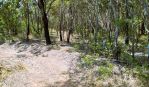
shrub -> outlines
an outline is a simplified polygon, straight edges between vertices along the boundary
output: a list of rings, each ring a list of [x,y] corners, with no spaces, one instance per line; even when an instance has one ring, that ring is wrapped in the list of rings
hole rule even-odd
[[[113,69],[113,64],[108,62],[106,62],[105,65],[103,65],[99,66],[98,70],[99,74],[101,77],[101,78],[105,79],[112,75]]]

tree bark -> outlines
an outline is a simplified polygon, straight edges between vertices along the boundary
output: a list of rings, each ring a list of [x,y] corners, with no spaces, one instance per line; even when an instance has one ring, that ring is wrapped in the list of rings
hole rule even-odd
[[[126,29],[125,34],[126,32],[125,39],[125,44],[128,45],[129,45],[129,26],[128,21],[125,26],[125,31]],[[125,0],[126,8],[125,6],[126,14],[126,19],[129,19],[129,15],[128,6],[128,0]]]
[[[47,15],[44,8],[44,1],[42,0],[38,0],[38,5],[40,9],[42,15],[42,19],[44,28],[44,32],[46,41],[47,46],[48,45],[52,43],[50,39],[48,27],[48,20]]]
[[[73,16],[72,5],[71,3],[69,10],[70,18],[69,29],[67,37],[67,43],[70,43],[70,35],[72,34],[73,30]]]
[[[125,30],[126,33],[125,38],[125,44],[128,45],[129,45],[129,31],[128,27],[129,29],[128,23],[126,23],[125,28],[126,32]]]
[[[29,4],[27,2],[27,9],[26,7],[27,13],[27,25],[26,38],[27,43],[29,41],[30,29],[30,21],[29,8]]]
[[[62,35],[63,25],[63,6],[64,2],[65,1],[61,0],[61,4],[60,13],[60,27],[59,31],[60,35],[60,41],[63,41]]]
[[[144,35],[145,34],[145,30],[144,21],[141,23],[141,27],[140,32],[141,30],[141,35]]]

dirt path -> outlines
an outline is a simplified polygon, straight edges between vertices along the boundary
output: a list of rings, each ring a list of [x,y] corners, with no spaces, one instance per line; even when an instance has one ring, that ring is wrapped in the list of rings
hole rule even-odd
[[[35,53],[39,52],[35,49],[38,48],[40,49],[39,46],[35,45],[24,45],[20,47],[15,48],[17,47],[15,45],[11,46],[7,45],[9,44],[4,44],[0,46],[0,64],[2,61],[6,61],[9,62],[9,66],[17,64],[21,64],[25,69],[26,70],[18,71],[17,71],[11,74],[6,78],[4,80],[2,84],[2,87],[51,87],[53,84],[54,86],[56,85],[59,87],[65,85],[65,81],[66,83],[69,79],[69,72],[75,65],[76,60],[79,58],[79,53],[75,52],[70,53],[66,51],[72,47],[70,47],[66,46],[61,48],[60,50],[56,50],[44,51],[40,50],[40,53],[38,56],[33,54],[31,49],[35,48],[34,50],[35,51],[37,51],[37,52],[33,52]],[[25,47],[26,47],[23,51],[19,51]],[[42,48],[44,48],[45,47],[40,47]]]

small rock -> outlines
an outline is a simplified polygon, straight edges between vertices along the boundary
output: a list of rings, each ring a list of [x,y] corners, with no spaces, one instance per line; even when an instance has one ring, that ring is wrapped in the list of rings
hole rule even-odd
[[[42,57],[48,57],[48,54],[43,54]]]

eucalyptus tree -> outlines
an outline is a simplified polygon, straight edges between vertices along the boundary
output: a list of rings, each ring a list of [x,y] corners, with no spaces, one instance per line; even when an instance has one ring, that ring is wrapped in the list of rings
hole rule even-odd
[[[143,11],[144,15],[143,13],[144,17],[144,22],[145,30],[147,31],[148,37],[148,44],[149,44],[149,23],[148,25],[149,20],[148,22],[149,16],[149,3],[148,5],[149,1],[147,0],[143,0],[145,1],[141,1],[143,2],[143,6],[144,12]],[[148,57],[149,59],[149,55],[148,53]],[[149,48],[147,47],[147,50]],[[148,45],[147,46],[148,46],[149,45]],[[149,50],[148,50],[148,51],[149,51]]]
[[[60,22],[59,31],[60,37],[60,41],[63,41],[62,35],[62,31],[64,27],[64,0],[60,0],[61,3],[60,6],[61,4],[60,9]]]
[[[40,9],[40,11],[42,15],[42,19],[44,28],[44,32],[46,41],[47,46],[48,45],[52,43],[49,35],[49,28],[48,24],[49,26],[48,22],[47,13],[46,13],[44,0],[38,0],[38,5]]]
[[[110,10],[111,14],[110,12],[111,16],[111,20],[114,21],[114,25],[113,25],[115,29],[113,30],[115,30],[114,35],[114,57],[118,60],[120,52],[119,46],[118,45],[119,31],[120,26],[118,25],[116,21],[118,21],[120,17],[120,13],[119,15],[120,11],[119,7],[120,9],[119,5],[120,7],[120,2],[116,0],[110,0],[109,2],[110,8]]]
[[[129,24],[130,23],[126,22],[125,27],[125,44],[128,45],[129,43]],[[126,18],[127,21],[129,18],[129,10],[128,3],[129,5],[128,0],[125,0],[125,7],[126,13],[125,11],[126,16],[125,14]]]
[[[24,12],[25,10],[24,14],[25,12],[26,22],[26,41],[28,42],[29,41],[30,29],[30,11],[29,0],[23,0],[23,5],[25,9]]]
[[[78,12],[76,10],[76,3],[77,5],[76,1],[70,0],[68,10],[69,17],[68,20],[68,30],[67,39],[67,43],[70,43],[70,37],[74,30],[75,25],[75,21],[76,15],[74,14],[78,14],[74,12]]]

